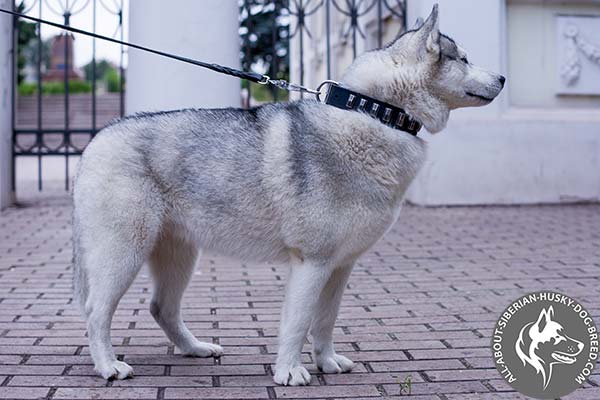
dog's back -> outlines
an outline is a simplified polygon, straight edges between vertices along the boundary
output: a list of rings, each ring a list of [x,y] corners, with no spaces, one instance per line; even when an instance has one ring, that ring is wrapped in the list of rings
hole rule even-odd
[[[379,231],[391,223],[389,214],[399,200],[398,186],[406,187],[418,169],[424,156],[424,146],[420,140],[394,131],[392,140],[379,132],[381,126],[368,117],[353,113],[358,122],[342,121],[338,114],[343,112],[312,101],[264,106],[248,111],[234,109],[212,110],[187,110],[133,116],[108,127],[91,143],[82,160],[75,186],[75,237],[79,238],[78,221],[87,211],[96,216],[99,212],[114,214],[123,206],[152,214],[143,218],[177,225],[203,248],[223,253],[260,260],[283,261],[288,258],[290,248],[303,247],[306,253],[333,252],[356,225],[357,213],[373,221]],[[113,221],[117,226],[126,224],[123,220]],[[374,123],[377,131],[367,130]],[[112,220],[110,216],[103,216],[102,221]]]

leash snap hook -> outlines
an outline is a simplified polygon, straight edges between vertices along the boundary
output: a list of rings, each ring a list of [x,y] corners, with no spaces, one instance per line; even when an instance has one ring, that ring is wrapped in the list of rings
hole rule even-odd
[[[339,85],[339,82],[332,80],[324,80],[318,85],[314,94],[315,94],[316,98],[320,103],[321,101],[320,95],[322,94],[321,89],[326,85]]]

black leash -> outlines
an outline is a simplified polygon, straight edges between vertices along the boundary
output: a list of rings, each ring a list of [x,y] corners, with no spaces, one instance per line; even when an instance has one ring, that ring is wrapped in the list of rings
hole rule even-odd
[[[342,87],[335,81],[327,80],[321,83],[316,90],[282,80],[273,80],[269,76],[251,72],[246,72],[217,64],[200,61],[189,58],[168,53],[158,50],[108,37],[69,26],[29,16],[21,13],[0,8],[0,12],[33,21],[40,24],[45,24],[71,32],[84,35],[133,48],[180,61],[212,70],[216,72],[240,78],[261,84],[270,84],[283,90],[303,92],[313,94],[320,100],[321,88],[326,85],[331,85],[324,103],[341,109],[352,110],[366,113],[384,124],[396,129],[404,131],[416,136],[421,127],[420,123],[408,115],[403,109]]]
[[[168,53],[158,50],[108,37],[69,26],[33,17],[10,10],[0,9],[1,12],[33,21],[37,23],[44,24],[59,28],[71,32],[84,35],[103,40],[137,49],[180,61],[212,70],[224,74],[255,82],[261,84],[271,84],[279,88],[290,91],[297,91],[316,94],[319,92],[300,85],[293,84],[283,80],[272,80],[269,76],[251,72],[246,72],[217,64],[200,61],[189,58]]]

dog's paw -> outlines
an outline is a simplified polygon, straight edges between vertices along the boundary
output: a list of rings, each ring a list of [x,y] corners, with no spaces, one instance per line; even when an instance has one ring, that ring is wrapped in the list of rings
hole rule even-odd
[[[223,348],[220,346],[215,344],[202,342],[197,342],[192,346],[188,349],[182,351],[182,354],[187,357],[220,357],[223,353]]]
[[[121,361],[116,360],[111,362],[96,366],[95,371],[105,379],[110,380],[120,380],[130,378],[133,376],[133,368],[126,363]]]
[[[309,385],[311,378],[311,376],[307,370],[301,365],[295,366],[275,366],[274,382],[280,385],[288,386],[298,386]]]
[[[354,367],[355,363],[346,357],[335,353],[333,355],[329,356],[316,357],[317,368],[325,373],[342,373],[351,371]]]

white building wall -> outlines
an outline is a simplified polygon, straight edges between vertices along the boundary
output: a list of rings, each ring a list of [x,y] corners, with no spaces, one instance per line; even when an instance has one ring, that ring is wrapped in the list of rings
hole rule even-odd
[[[208,62],[212,62],[236,68],[240,65],[239,54],[238,9],[237,0],[174,0],[167,2],[156,0],[130,0],[129,37],[131,42],[162,50],[179,55]],[[240,106],[240,81],[236,78],[223,75],[198,67],[130,48],[126,85],[126,110],[128,114],[140,111],[165,110],[192,107],[215,107]]]
[[[12,113],[11,88],[13,72],[12,55],[12,17],[3,13],[0,17],[0,210],[12,204],[14,200],[14,194],[12,190]],[[0,0],[0,8],[7,9],[12,9],[12,0]]]
[[[434,2],[440,3],[440,29],[451,36],[466,49],[472,62],[507,75],[507,86],[499,98],[489,106],[479,109],[464,109],[453,112],[446,130],[434,136],[423,132],[422,137],[429,142],[429,159],[411,189],[407,199],[415,203],[426,205],[457,204],[498,204],[600,201],[600,110],[586,107],[575,109],[523,107],[510,102],[512,86],[511,74],[507,74],[510,57],[518,57],[524,67],[532,58],[541,57],[531,45],[528,52],[512,52],[508,45],[507,3],[503,0],[472,1],[468,0],[408,0],[408,21],[428,15]],[[521,2],[546,7],[548,2],[526,0]],[[539,80],[532,73],[529,80]],[[528,36],[522,36],[520,40],[527,40]],[[556,40],[552,35],[547,41]],[[555,60],[543,60],[553,64]]]
[[[499,204],[600,201],[600,95],[566,95],[556,90],[561,56],[557,45],[556,18],[560,15],[600,16],[600,0],[580,0],[576,2],[552,0],[407,0],[407,26],[412,27],[417,17],[427,17],[436,2],[440,4],[440,28],[466,49],[473,63],[507,76],[507,84],[502,94],[489,106],[452,111],[448,128],[435,136],[423,131],[419,135],[428,142],[430,151],[428,161],[410,189],[407,197],[410,202],[425,205]],[[324,77],[325,62],[324,13],[307,17],[314,38],[305,37],[305,83],[316,86]],[[337,79],[352,60],[351,39],[344,43],[340,35],[347,27],[348,19],[332,9],[331,28],[332,78]],[[376,14],[373,9],[370,15],[362,16],[359,21],[367,35],[366,41],[359,37],[358,54],[376,43]],[[582,57],[582,78],[600,81],[600,67]],[[297,81],[299,67],[298,38],[292,42],[291,75],[293,81]],[[384,20],[384,43],[395,36],[399,23],[388,15]],[[581,29],[583,35],[600,47],[600,27],[596,32]]]

